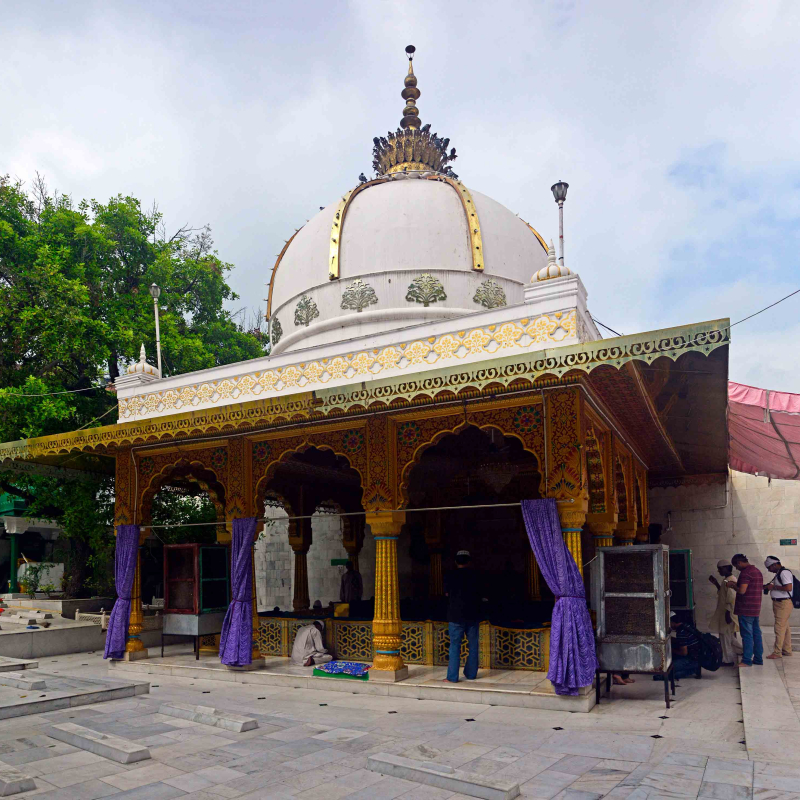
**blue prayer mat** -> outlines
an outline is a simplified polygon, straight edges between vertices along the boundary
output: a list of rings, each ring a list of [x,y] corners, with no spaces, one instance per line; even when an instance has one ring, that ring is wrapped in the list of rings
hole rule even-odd
[[[364,680],[368,680],[368,671],[371,665],[357,662],[339,661],[333,661],[313,667],[313,674],[322,677],[331,677],[350,678]]]

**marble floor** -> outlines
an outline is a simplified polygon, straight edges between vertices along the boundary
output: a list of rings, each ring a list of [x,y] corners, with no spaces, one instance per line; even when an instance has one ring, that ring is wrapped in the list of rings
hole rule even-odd
[[[557,698],[545,673],[520,670],[481,669],[475,681],[461,680],[456,684],[445,682],[446,668],[408,664],[409,676],[405,680],[394,683],[351,681],[313,676],[313,669],[293,665],[289,658],[267,657],[263,667],[250,671],[232,671],[221,665],[217,655],[202,655],[197,661],[186,645],[169,646],[162,659],[159,650],[152,648],[148,659],[134,662],[114,662],[112,672],[131,677],[165,675],[244,683],[258,683],[262,685],[278,685],[320,691],[334,691],[433,700],[556,710],[562,707],[572,711],[589,712],[594,705],[594,692],[587,687],[575,698]]]
[[[197,676],[152,675],[149,695],[0,722],[0,762],[12,764],[34,776],[38,789],[16,797],[37,795],[44,800],[94,800],[99,797],[276,800],[293,798],[381,800],[387,798],[463,800],[463,796],[366,771],[367,756],[380,751],[450,765],[469,772],[518,780],[523,797],[541,800],[657,800],[662,797],[719,800],[800,800],[800,750],[787,745],[776,761],[758,758],[745,744],[744,708],[737,669],[728,668],[680,681],[674,708],[665,711],[661,686],[640,676],[634,685],[614,688],[589,714],[326,690],[206,680]],[[46,737],[46,727],[58,721],[74,723],[141,742],[150,748],[152,760],[121,766]],[[207,705],[258,718],[259,729],[245,733],[234,733],[158,714],[160,704],[167,701]],[[107,676],[109,670],[98,654],[55,657],[56,668],[44,658],[41,667],[87,678]],[[768,705],[781,699],[775,679],[783,686],[779,669],[762,673],[763,691],[753,684],[753,724],[769,725]],[[486,682],[509,683],[505,675],[487,675]],[[436,680],[424,672],[417,679]]]

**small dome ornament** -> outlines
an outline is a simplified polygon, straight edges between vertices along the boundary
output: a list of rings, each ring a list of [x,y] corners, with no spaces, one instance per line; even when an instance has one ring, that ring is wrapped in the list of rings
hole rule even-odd
[[[126,372],[131,375],[140,374],[151,375],[155,377],[160,377],[157,368],[147,362],[144,343],[141,344],[139,361],[132,364],[127,368]]]
[[[567,277],[572,274],[571,270],[567,267],[558,263],[556,257],[553,241],[551,240],[548,250],[548,260],[547,265],[538,271],[531,280],[531,284],[555,278]]]

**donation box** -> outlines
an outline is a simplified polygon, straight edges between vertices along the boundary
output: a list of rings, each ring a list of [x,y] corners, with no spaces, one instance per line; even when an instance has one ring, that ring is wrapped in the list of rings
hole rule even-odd
[[[619,671],[664,673],[671,664],[670,628],[669,547],[660,544],[598,548],[596,557],[592,564],[592,583],[597,620],[596,638],[598,659],[602,671]]]

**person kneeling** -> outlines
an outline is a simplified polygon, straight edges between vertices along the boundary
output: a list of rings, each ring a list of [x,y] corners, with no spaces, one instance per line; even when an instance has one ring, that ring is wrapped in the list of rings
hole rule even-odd
[[[291,660],[294,665],[310,667],[316,664],[322,664],[332,661],[332,657],[324,646],[322,635],[325,626],[317,619],[313,624],[306,625],[298,629],[293,646]]]

